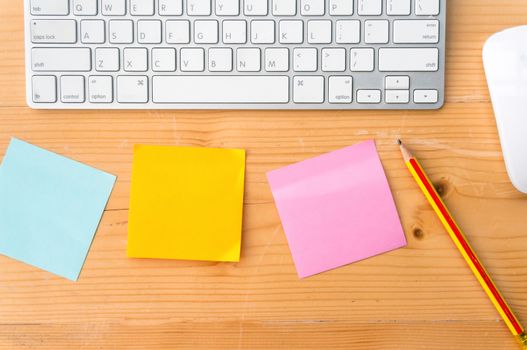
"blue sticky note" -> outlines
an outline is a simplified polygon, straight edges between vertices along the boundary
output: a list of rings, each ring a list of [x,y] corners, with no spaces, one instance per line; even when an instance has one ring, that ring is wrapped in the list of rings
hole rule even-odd
[[[0,168],[0,253],[15,259],[40,268],[74,281],[77,280],[117,177],[13,138],[6,153]]]

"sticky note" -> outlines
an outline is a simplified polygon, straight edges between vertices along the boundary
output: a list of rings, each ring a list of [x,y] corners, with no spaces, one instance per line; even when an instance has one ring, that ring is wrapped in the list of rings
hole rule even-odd
[[[127,254],[130,257],[239,262],[241,241],[245,164],[245,150],[141,145],[135,145],[134,150],[128,232]]]
[[[32,145],[14,138],[11,141],[0,168],[0,253],[10,257],[74,281],[78,278],[107,202],[111,193],[116,177],[88,166]]]
[[[272,171],[267,174],[274,198],[282,223],[299,277],[303,278],[407,245],[390,189],[374,141],[367,141]]]

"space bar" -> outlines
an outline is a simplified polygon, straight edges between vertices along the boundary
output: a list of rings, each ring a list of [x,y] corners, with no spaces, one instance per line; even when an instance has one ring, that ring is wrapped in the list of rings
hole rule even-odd
[[[289,78],[286,76],[154,76],[152,81],[153,89],[153,103],[211,103],[224,104],[251,103],[287,103],[289,100]]]

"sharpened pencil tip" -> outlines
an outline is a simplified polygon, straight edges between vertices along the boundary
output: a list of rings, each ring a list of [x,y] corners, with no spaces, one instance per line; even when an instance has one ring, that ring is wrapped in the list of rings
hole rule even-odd
[[[398,145],[402,145],[402,142],[399,138],[397,141]]]

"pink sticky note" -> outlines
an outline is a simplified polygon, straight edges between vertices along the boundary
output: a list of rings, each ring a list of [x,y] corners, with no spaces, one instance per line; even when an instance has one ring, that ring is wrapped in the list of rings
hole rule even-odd
[[[303,278],[398,248],[406,246],[406,240],[394,202],[374,141],[367,141],[272,171],[267,174],[268,178],[299,277]]]

